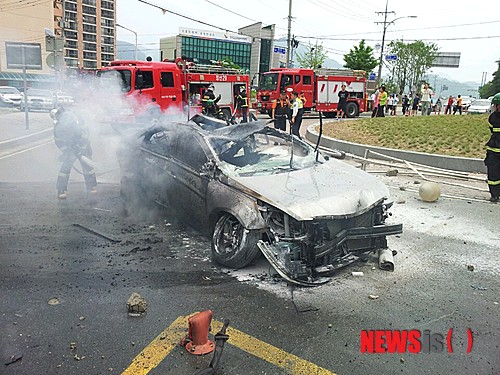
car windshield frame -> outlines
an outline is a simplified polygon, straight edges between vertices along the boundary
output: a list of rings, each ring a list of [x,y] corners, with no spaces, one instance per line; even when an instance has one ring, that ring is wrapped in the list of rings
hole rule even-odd
[[[259,90],[267,90],[274,91],[278,89],[279,73],[277,72],[274,72],[270,73],[265,73],[261,75],[259,82]]]
[[[0,94],[13,94],[20,95],[20,91],[17,88],[13,87],[0,87]]]
[[[307,143],[294,136],[266,126],[259,122],[252,124],[239,125],[217,129],[211,132],[207,138],[210,148],[218,160],[219,167],[228,177],[245,177],[257,175],[271,175],[309,168],[326,160],[320,154],[317,158],[315,149]]]
[[[53,94],[50,90],[38,89],[29,89],[27,92],[28,96],[37,96],[44,97],[53,98]]]

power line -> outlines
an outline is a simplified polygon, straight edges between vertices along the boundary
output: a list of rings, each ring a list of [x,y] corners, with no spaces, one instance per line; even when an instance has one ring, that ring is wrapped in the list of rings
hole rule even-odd
[[[245,16],[228,9],[217,4],[209,0],[204,0],[207,2],[230,13],[234,14],[238,16],[254,22],[258,22],[258,21]]]

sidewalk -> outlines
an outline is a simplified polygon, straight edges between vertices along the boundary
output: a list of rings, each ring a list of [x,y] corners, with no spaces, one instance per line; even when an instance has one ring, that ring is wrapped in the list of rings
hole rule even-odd
[[[37,140],[48,136],[52,136],[52,132],[53,124],[52,120],[47,112],[28,112],[29,125],[29,129],[26,129],[25,117],[25,113],[16,109],[4,108],[0,108],[0,148],[5,148],[14,146],[18,143]]]

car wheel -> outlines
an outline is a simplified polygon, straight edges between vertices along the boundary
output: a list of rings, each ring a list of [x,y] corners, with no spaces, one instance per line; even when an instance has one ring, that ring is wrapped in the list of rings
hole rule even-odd
[[[258,231],[246,229],[233,215],[226,213],[218,219],[214,227],[212,238],[212,252],[214,260],[218,263],[224,266],[234,268],[243,268],[252,262],[259,253],[257,243],[261,236]]]

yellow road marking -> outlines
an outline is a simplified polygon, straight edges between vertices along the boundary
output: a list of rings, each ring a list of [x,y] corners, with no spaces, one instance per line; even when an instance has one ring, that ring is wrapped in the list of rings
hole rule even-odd
[[[227,332],[229,339],[228,343],[275,366],[288,371],[292,375],[336,375],[336,374],[313,363],[286,352],[274,346],[264,342],[234,328],[228,327]],[[132,363],[121,375],[145,375],[160,364],[163,359],[177,346],[182,338],[187,334],[188,318],[193,315],[183,316],[178,318],[166,329],[159,335],[140,353],[135,357]],[[213,334],[221,330],[223,323],[215,320],[211,324]]]

